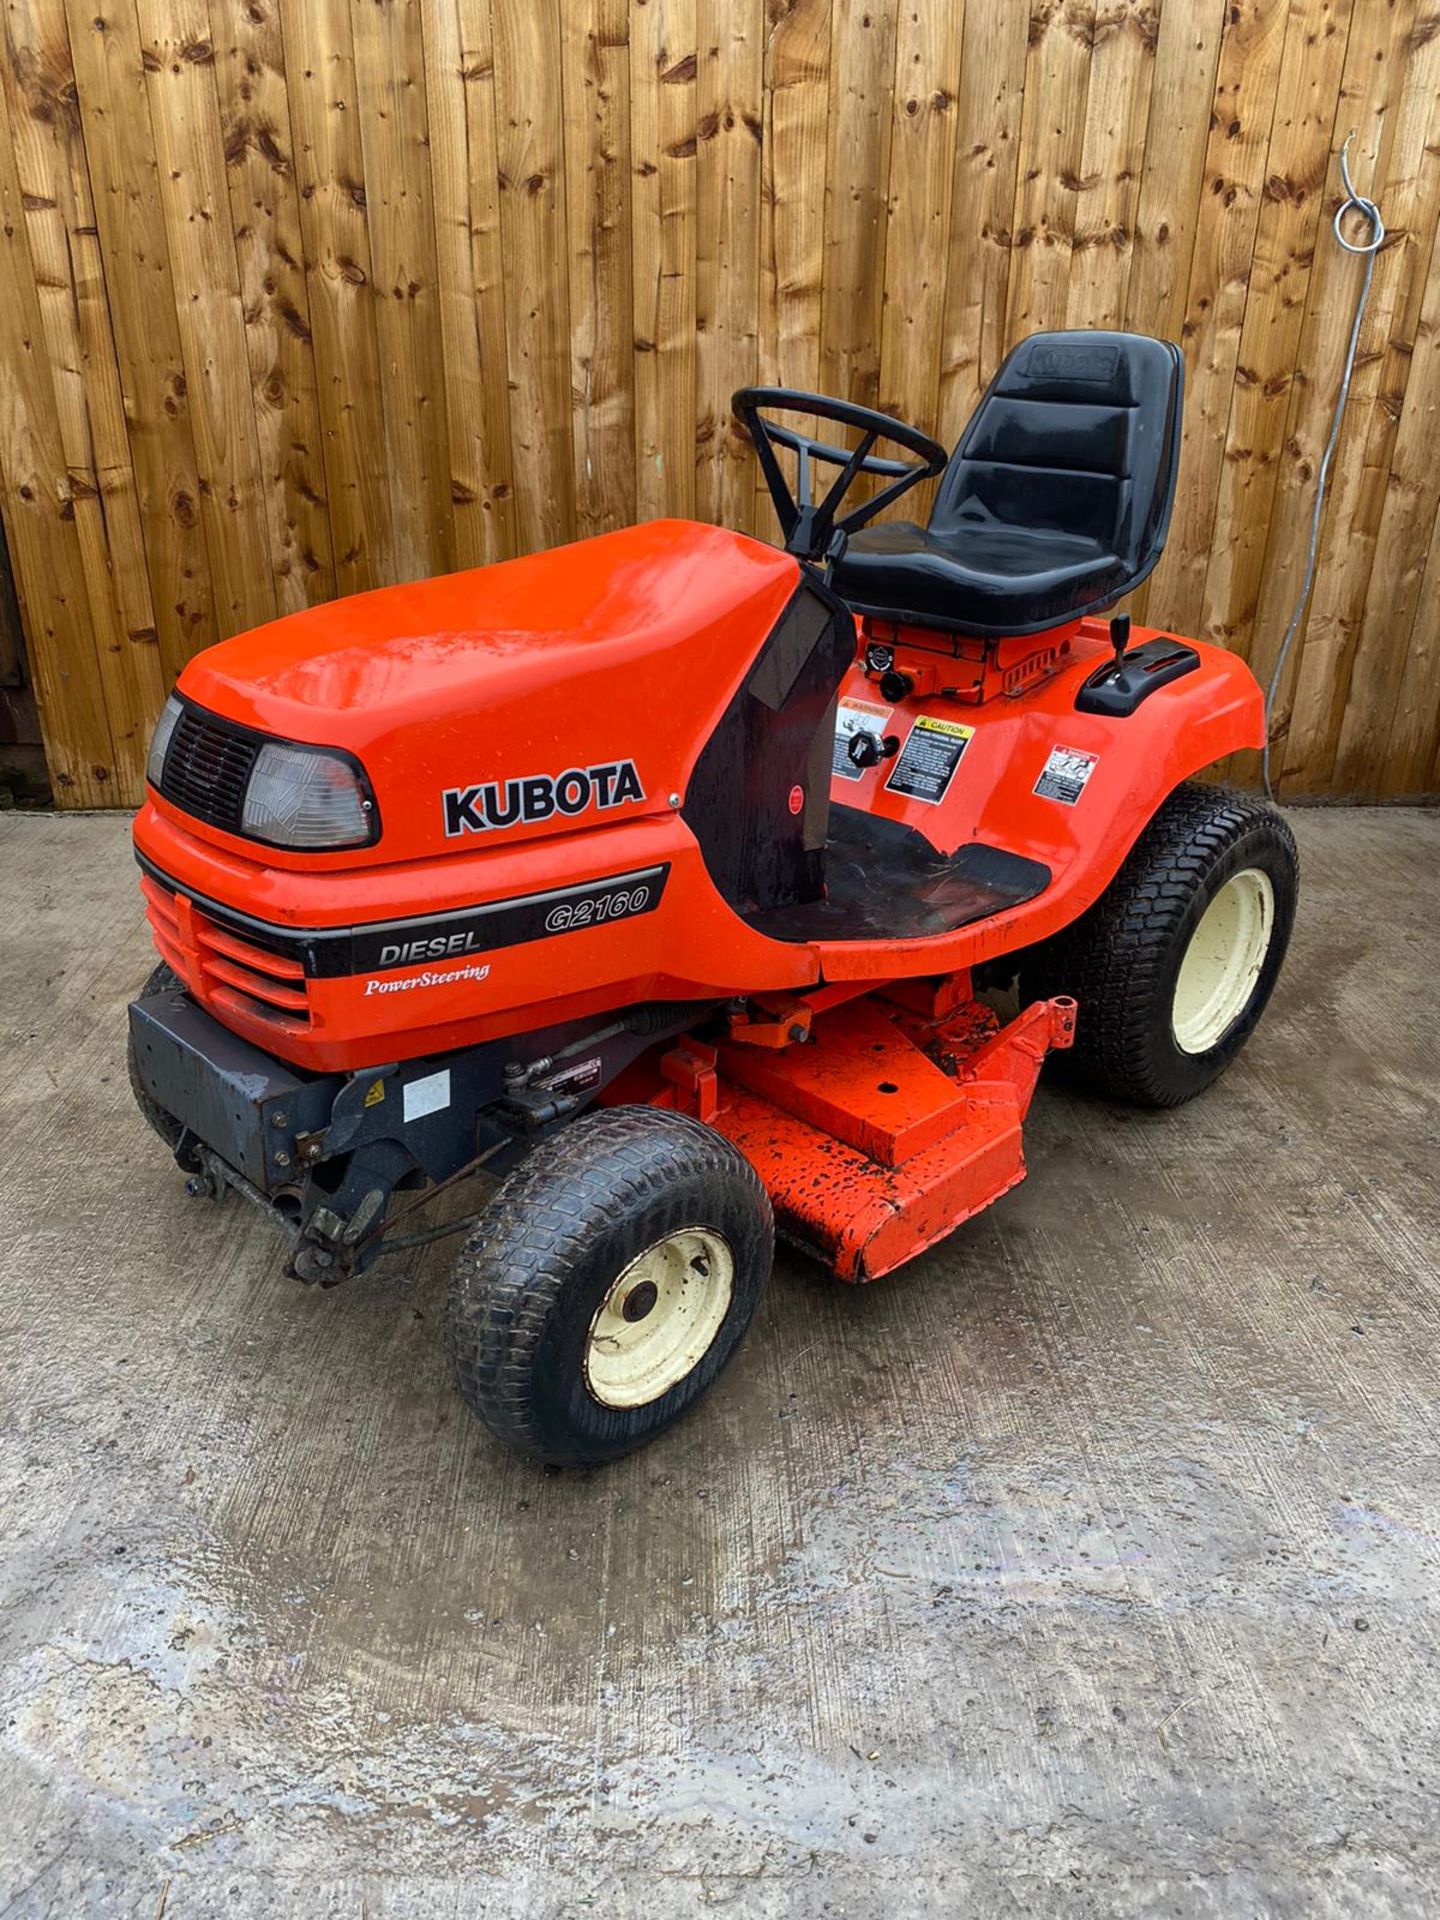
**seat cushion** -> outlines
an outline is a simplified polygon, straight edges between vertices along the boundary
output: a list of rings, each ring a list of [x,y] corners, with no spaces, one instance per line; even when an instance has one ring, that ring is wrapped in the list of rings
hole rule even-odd
[[[832,579],[835,590],[857,611],[952,631],[1002,635],[1036,630],[1060,623],[1123,588],[1127,571],[1121,559],[1093,540],[1076,534],[1030,528],[980,516],[960,519],[942,532],[902,522],[881,523],[853,535]]]
[[[1114,331],[1037,333],[1017,346],[998,369],[941,479],[927,529],[899,523],[857,530],[832,577],[837,591],[858,611],[982,637],[1028,634],[1109,606],[1144,580],[1160,555],[1173,501],[1177,467],[1183,366],[1178,349],[1164,342]]]

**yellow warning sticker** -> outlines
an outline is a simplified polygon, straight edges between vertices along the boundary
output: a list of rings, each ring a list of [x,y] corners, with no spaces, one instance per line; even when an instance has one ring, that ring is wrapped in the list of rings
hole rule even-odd
[[[942,801],[975,731],[973,726],[923,715],[916,718],[904,746],[885,784],[886,790],[933,805]]]
[[[373,1081],[364,1098],[363,1106],[367,1109],[382,1103],[386,1098],[384,1078]]]

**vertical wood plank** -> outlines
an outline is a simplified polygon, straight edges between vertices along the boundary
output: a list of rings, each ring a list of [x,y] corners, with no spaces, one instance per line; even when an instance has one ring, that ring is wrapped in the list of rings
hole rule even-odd
[[[163,678],[172,682],[192,653],[218,639],[184,366],[139,31],[132,0],[66,0],[66,17],[96,224],[94,253],[86,272],[96,301],[103,300],[111,324],[123,400],[123,425],[136,481],[137,503]],[[119,464],[118,440],[110,464]]]
[[[395,575],[389,484],[384,463],[385,431],[366,207],[367,196],[349,11],[345,0],[281,0],[294,158],[325,458],[326,485],[337,590],[343,594],[383,584]]]
[[[1095,0],[1033,0],[1030,16],[1030,43],[1021,126],[1019,172],[1007,332],[1013,342],[1038,330],[1064,327],[1075,238],[1096,13]]]
[[[631,19],[631,146],[634,180],[632,203],[635,369],[636,515],[643,520],[666,514],[693,516],[695,510],[696,316],[695,306],[697,104],[698,61],[695,0],[636,0]]]
[[[1412,367],[1392,467],[1372,580],[1386,583],[1383,597],[1372,588],[1366,611],[1366,627],[1391,628],[1400,661],[1389,733],[1375,797],[1434,797],[1440,794],[1440,554],[1440,463],[1434,456],[1440,429],[1440,277],[1433,264],[1440,255],[1439,233],[1415,335]]]
[[[1255,230],[1259,217],[1287,12],[1286,0],[1231,0],[1222,41],[1181,335],[1185,353],[1187,390],[1177,497],[1166,548],[1149,585],[1147,619],[1194,633],[1201,618],[1231,402],[1250,277]]]
[[[279,612],[289,612],[331,597],[336,592],[309,305],[293,159],[284,48],[278,0],[208,0],[223,143],[271,557]]]
[[[826,172],[827,184],[820,368],[822,390],[859,404],[878,405],[887,236],[885,217],[889,187],[897,0],[835,0]]]
[[[420,0],[352,0],[351,17],[366,189],[366,205],[389,476],[393,578],[413,579],[451,570],[454,564],[450,470],[430,178]]]
[[[1074,246],[1066,304],[1067,325],[1074,328],[1112,328],[1122,326],[1125,318],[1161,16],[1158,0],[1098,0],[1095,13],[1079,181],[1076,198]],[[1168,143],[1168,129],[1160,136]]]
[[[573,0],[562,9],[565,121],[566,203],[569,253],[570,361],[577,533],[584,537],[632,522],[635,510],[632,384],[634,330],[630,241],[629,0]]]
[[[1435,587],[1440,578],[1440,465],[1435,456],[1440,417],[1440,234],[1436,230],[1440,184],[1433,177],[1440,150],[1440,100],[1433,99],[1423,170],[1428,184],[1412,229],[1399,243],[1429,257],[1425,270],[1416,269],[1419,314],[1402,316],[1393,345],[1408,362],[1408,376],[1386,465],[1384,499],[1354,659],[1347,675],[1322,645],[1306,652],[1295,706],[1293,757],[1299,764],[1292,785],[1301,791],[1320,792],[1337,783],[1337,766],[1323,751],[1327,740],[1344,750],[1339,775],[1365,797],[1433,795],[1437,788],[1431,753],[1440,737],[1440,632]],[[1411,45],[1421,38],[1427,55],[1440,39],[1440,14],[1426,10],[1418,17]],[[1300,734],[1313,727],[1316,747]],[[1352,704],[1363,725],[1352,722]]]
[[[760,383],[816,391],[821,387],[821,342],[824,308],[826,165],[831,88],[832,0],[767,0],[762,112],[758,370]],[[747,527],[766,539],[775,533],[773,507],[746,437],[737,455],[750,463],[753,490]],[[727,414],[727,431],[739,432]]]
[[[109,721],[116,800],[136,805],[142,796],[148,732],[165,692],[116,365],[98,260],[94,215],[64,15],[24,0],[10,0],[4,15],[3,58],[0,62],[57,414],[58,437],[66,464],[68,492],[86,585],[96,671]]]
[[[25,628],[51,778],[62,805],[114,805],[112,742],[88,615],[88,595],[46,348],[5,91],[0,89],[0,279],[6,291],[0,310],[0,498]]]
[[[560,74],[560,27],[556,0],[495,0],[493,19],[496,61],[502,232],[504,248],[513,458],[526,480],[518,501],[517,523],[523,552],[549,546],[573,538],[575,515],[571,436],[571,401],[567,253],[562,110],[558,85],[537,85],[535,76]]]
[[[1217,72],[1227,0],[1198,0],[1193,4],[1169,4],[1161,15],[1126,298],[1126,327],[1177,343],[1182,341],[1193,249],[1203,199],[1207,148],[1215,108]],[[1148,621],[1151,582],[1145,582],[1129,603],[1136,620]]]
[[[943,332],[950,261],[951,195],[955,168],[956,108],[965,6],[933,6],[926,0],[903,0],[898,21],[891,135],[880,380],[881,409],[929,429],[938,418]],[[917,511],[921,495],[907,502],[909,512]]]
[[[759,376],[762,382],[816,391],[820,380],[828,126],[830,102],[832,0],[769,0],[764,55],[764,123],[759,135],[763,167],[761,273],[759,292]]]
[[[940,413],[937,436],[953,447],[1009,345],[1006,332],[1020,130],[1029,26],[1028,8],[1018,5],[995,9],[973,4],[965,8],[960,72],[949,241],[950,259],[941,361]]]
[[[162,203],[172,269],[217,624],[230,634],[273,617],[277,608],[266,527],[256,427],[248,376],[248,358],[220,129],[209,18],[202,0],[137,0]]]
[[[451,474],[450,487],[456,563],[466,568],[513,556],[517,553],[496,135],[494,54],[489,0],[424,0],[423,24],[441,335]]]
[[[1161,13],[1134,225],[1134,236],[1125,310],[1127,327],[1178,342],[1182,332],[1193,244],[1203,192],[1206,154],[1216,96],[1216,75],[1228,0],[1181,0],[1181,4],[1167,4]]]
[[[730,395],[740,386],[754,383],[758,373],[758,309],[760,272],[763,0],[701,0],[698,28],[696,282],[696,510],[700,517],[744,529],[750,522],[755,494],[753,458],[749,442],[731,416]]]

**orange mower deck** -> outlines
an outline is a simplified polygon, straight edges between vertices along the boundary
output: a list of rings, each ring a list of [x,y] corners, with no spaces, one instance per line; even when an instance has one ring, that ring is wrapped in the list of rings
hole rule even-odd
[[[607,1098],[612,1105],[637,1100],[691,1114],[731,1140],[752,1164],[769,1193],[781,1232],[852,1283],[876,1279],[898,1267],[1000,1197],[1025,1176],[1022,1127],[1046,1053],[1072,1045],[1076,1006],[1066,997],[1035,1003],[1004,1027],[990,1006],[968,997],[968,975],[838,1000],[834,991],[777,1005],[771,1026],[740,1025],[717,1047],[690,1038],[622,1076]]]

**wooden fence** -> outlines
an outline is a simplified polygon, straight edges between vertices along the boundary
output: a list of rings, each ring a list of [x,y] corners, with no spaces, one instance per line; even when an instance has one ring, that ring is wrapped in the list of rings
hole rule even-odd
[[[1440,788],[1440,259],[1440,0],[409,0],[7,0],[0,57],[0,496],[57,793],[72,806],[136,801],[150,721],[185,658],[220,636],[339,593],[496,559],[663,512],[767,529],[751,457],[728,416],[730,390],[759,376],[876,403],[953,438],[1008,343],[1041,326],[1125,326],[1183,341],[1189,379],[1181,492],[1167,552],[1137,612],[1232,645],[1267,674],[1303,568],[1308,512],[1362,266],[1332,238],[1339,143],[1355,127],[1354,168],[1388,220],[1323,535],[1319,584],[1275,721],[1287,795],[1406,796]]]

